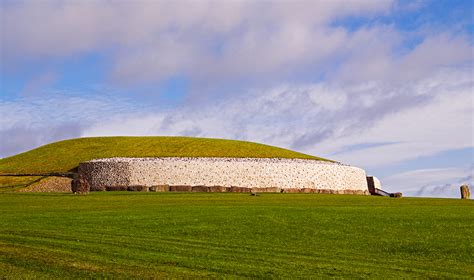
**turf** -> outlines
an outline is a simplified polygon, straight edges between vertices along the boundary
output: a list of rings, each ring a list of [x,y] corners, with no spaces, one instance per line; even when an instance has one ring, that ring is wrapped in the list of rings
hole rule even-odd
[[[26,194],[12,193],[0,195],[0,278],[168,278],[366,278],[474,278],[474,205],[472,201],[448,199],[431,199],[411,198],[393,199],[381,197],[304,194],[263,194],[256,196],[234,193],[144,193],[111,192],[86,195],[31,193]]]
[[[205,138],[181,137],[94,137],[92,138],[82,138],[67,140],[49,144],[30,151],[0,160],[0,173],[34,173],[63,172],[75,169],[80,162],[86,161],[97,158],[124,157],[218,157],[285,158],[296,158],[326,160],[326,159],[316,157],[281,148],[255,143],[242,141]],[[20,188],[38,178],[28,177],[0,177],[0,189],[9,190]]]

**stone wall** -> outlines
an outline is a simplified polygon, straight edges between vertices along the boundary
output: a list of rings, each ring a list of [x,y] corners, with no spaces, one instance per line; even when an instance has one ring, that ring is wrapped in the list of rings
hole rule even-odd
[[[18,190],[18,192],[71,192],[71,180],[70,178],[60,177],[46,177],[48,178],[44,178],[39,181],[32,184],[25,188]]]
[[[371,176],[373,177],[374,185],[375,188],[382,189],[380,180],[376,177],[375,176]]]
[[[237,158],[110,158],[93,160],[79,164],[79,172],[88,180],[92,190],[121,189],[132,186],[144,186],[149,187],[164,186],[218,186],[228,189],[235,187],[250,189],[277,189],[283,191],[291,191],[314,192],[311,190],[324,190],[330,193],[354,193],[367,194],[367,181],[365,171],[359,168],[325,161],[294,159]],[[170,189],[180,189],[178,187]]]
[[[377,193],[377,189],[381,190],[381,184],[378,178],[374,176],[367,176],[367,180],[368,190],[372,195],[376,195]]]

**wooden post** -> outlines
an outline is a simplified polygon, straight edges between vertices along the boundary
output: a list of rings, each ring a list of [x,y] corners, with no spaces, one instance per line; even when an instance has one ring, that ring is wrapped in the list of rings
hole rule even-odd
[[[461,195],[461,199],[470,199],[470,193],[468,185],[462,185],[460,188]]]

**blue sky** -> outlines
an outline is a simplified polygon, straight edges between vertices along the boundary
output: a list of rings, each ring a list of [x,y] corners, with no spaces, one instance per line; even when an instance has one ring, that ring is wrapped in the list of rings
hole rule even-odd
[[[220,1],[5,1],[1,3],[0,157],[6,157],[54,141],[75,137],[121,135],[180,135],[239,139],[266,143],[330,158],[361,167],[379,177],[387,189],[404,192],[409,195],[455,197],[461,183],[473,184],[474,101],[473,96],[473,1],[420,1],[370,0],[336,1]]]

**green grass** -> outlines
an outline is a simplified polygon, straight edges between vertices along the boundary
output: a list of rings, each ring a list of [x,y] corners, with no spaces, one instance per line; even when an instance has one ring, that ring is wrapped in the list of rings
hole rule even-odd
[[[0,173],[34,173],[63,172],[73,170],[81,162],[97,158],[124,157],[230,157],[295,158],[327,160],[281,148],[255,143],[242,141],[218,139],[183,137],[95,137],[93,138],[81,138],[62,141],[46,145],[33,150],[0,160]],[[7,190],[18,188],[30,183],[37,178],[25,177],[20,178],[8,177],[0,177],[0,187]]]
[[[26,194],[10,193],[0,195],[0,278],[158,278],[162,277],[179,278],[227,278],[231,277],[256,278],[325,278],[329,277],[356,278],[474,278],[474,205],[472,201],[448,199],[431,199],[411,198],[393,199],[381,197],[303,194],[262,194],[256,197],[237,193],[143,193],[111,192],[86,195],[31,193]]]

